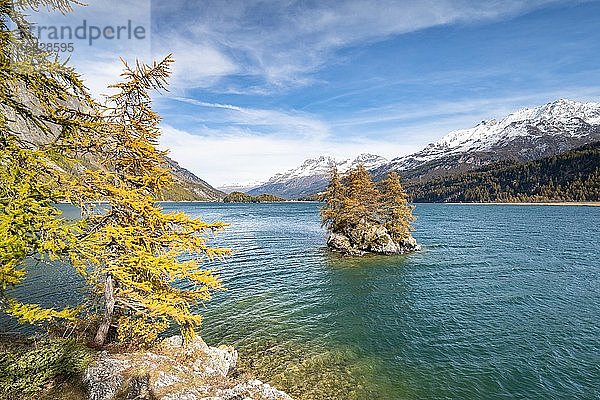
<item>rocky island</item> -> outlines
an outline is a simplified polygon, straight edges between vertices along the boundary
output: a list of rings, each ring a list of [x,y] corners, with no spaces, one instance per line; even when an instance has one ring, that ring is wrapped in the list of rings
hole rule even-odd
[[[330,183],[324,195],[325,205],[321,210],[322,223],[328,230],[327,246],[332,250],[347,255],[358,256],[370,253],[387,255],[402,254],[419,250],[419,246],[411,233],[413,229],[411,224],[416,219],[412,214],[413,207],[408,204],[408,198],[400,182],[399,176],[394,172],[390,173],[387,178],[378,184],[375,183],[364,166],[360,165],[353,169],[342,179],[335,168],[332,170]]]

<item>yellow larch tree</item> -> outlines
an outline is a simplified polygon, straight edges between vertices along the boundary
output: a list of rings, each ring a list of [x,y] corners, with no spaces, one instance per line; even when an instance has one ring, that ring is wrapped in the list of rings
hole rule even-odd
[[[160,62],[149,65],[138,63],[132,68],[125,63],[122,82],[112,87],[118,91],[108,99],[110,105],[106,110],[106,141],[103,145],[106,169],[88,173],[86,180],[87,193],[82,194],[82,199],[100,198],[107,202],[103,210],[88,216],[92,229],[86,238],[95,261],[92,283],[104,301],[104,315],[93,342],[99,347],[105,343],[111,326],[116,326],[117,338],[126,342],[134,340],[141,344],[151,342],[173,322],[178,325],[184,338],[190,340],[203,319],[193,308],[211,298],[211,291],[223,289],[214,269],[201,269],[200,260],[222,258],[230,253],[230,249],[209,247],[206,242],[209,235],[224,228],[225,224],[220,222],[208,223],[180,212],[164,212],[156,201],[162,189],[171,183],[171,174],[165,167],[165,152],[157,149],[160,117],[152,108],[150,92],[165,89],[173,59],[169,56]]]
[[[338,231],[342,228],[344,219],[343,212],[344,202],[346,198],[346,190],[342,182],[336,166],[335,165],[331,167],[330,174],[330,182],[323,196],[326,203],[320,210],[322,223],[323,226],[332,231]]]
[[[388,232],[394,241],[400,242],[408,238],[412,229],[411,223],[416,220],[412,213],[414,207],[408,203],[408,196],[401,184],[399,175],[394,171],[389,173],[387,177],[380,184],[382,196],[381,195],[380,211],[385,222],[385,226]]]
[[[340,234],[355,242],[365,235],[361,234],[374,226],[383,226],[391,239],[398,244],[413,246],[411,234],[413,229],[411,225],[416,219],[412,214],[413,207],[408,202],[408,196],[401,184],[399,175],[395,172],[390,173],[383,181],[376,185],[369,173],[362,164],[347,172],[342,180],[336,170],[332,171],[330,183],[323,196],[325,204],[321,209],[322,224],[331,233]],[[358,246],[364,246],[363,242]]]
[[[369,173],[363,165],[359,164],[358,166],[350,171],[345,179],[346,195],[344,202],[342,214],[346,223],[352,226],[358,225],[360,223],[376,223],[381,222],[378,213],[378,206],[380,199],[380,194],[375,185],[372,178]]]
[[[24,322],[35,323],[46,323],[56,319],[74,319],[78,313],[78,308],[46,309],[36,304],[28,304],[25,299],[20,301],[10,296],[8,289],[22,282],[26,277],[25,261],[29,260],[32,269],[38,262],[66,261],[81,271],[85,269],[76,253],[81,250],[79,236],[85,228],[85,221],[68,221],[61,217],[62,213],[55,204],[70,198],[67,169],[73,166],[78,152],[90,147],[100,117],[94,113],[93,102],[76,73],[70,68],[58,62],[55,57],[39,51],[36,40],[31,34],[24,13],[25,8],[43,6],[63,12],[69,11],[71,2],[58,0],[22,0],[18,1],[0,0],[0,308]]]

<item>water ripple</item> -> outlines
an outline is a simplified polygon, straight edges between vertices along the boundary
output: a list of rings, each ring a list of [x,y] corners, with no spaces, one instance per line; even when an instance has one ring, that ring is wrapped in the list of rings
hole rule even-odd
[[[600,398],[600,208],[443,205],[417,205],[416,236],[424,251],[409,256],[345,258],[326,252],[316,204],[173,204],[165,205],[170,209],[180,209],[210,221],[223,220],[233,224],[212,242],[233,248],[236,253],[225,263],[215,263],[227,289],[200,310],[205,317],[202,334],[209,343],[234,343],[259,377],[282,387],[299,399],[502,399]],[[69,288],[78,285],[71,277],[42,272],[32,278],[30,286],[19,289],[43,302],[69,301]],[[4,318],[0,322],[6,327],[17,328]]]

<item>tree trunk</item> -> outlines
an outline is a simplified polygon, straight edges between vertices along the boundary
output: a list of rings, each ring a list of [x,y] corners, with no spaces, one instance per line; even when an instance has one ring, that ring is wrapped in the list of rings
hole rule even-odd
[[[114,309],[115,302],[114,293],[114,284],[113,279],[111,274],[107,274],[104,288],[105,310],[104,314],[103,319],[99,327],[94,340],[94,345],[98,347],[102,347],[104,345],[112,320]]]

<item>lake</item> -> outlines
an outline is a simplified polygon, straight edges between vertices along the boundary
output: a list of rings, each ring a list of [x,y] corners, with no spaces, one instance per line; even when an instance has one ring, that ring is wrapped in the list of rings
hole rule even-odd
[[[299,399],[494,399],[517,398],[540,399],[563,398],[600,399],[600,207],[418,204],[415,236],[424,250],[407,256],[346,258],[328,252],[324,247],[325,235],[319,224],[318,203],[235,204],[195,203],[164,203],[166,210],[181,210],[209,221],[221,220],[232,224],[226,232],[216,236],[214,243],[234,248],[235,255],[223,263],[215,263],[228,291],[220,292],[199,311],[205,316],[201,334],[209,344],[235,344],[243,358],[240,368],[249,370]],[[78,280],[59,270],[47,268],[31,275],[30,283],[18,291],[44,303],[65,301],[77,296]],[[0,321],[5,330],[23,329],[3,317]]]

